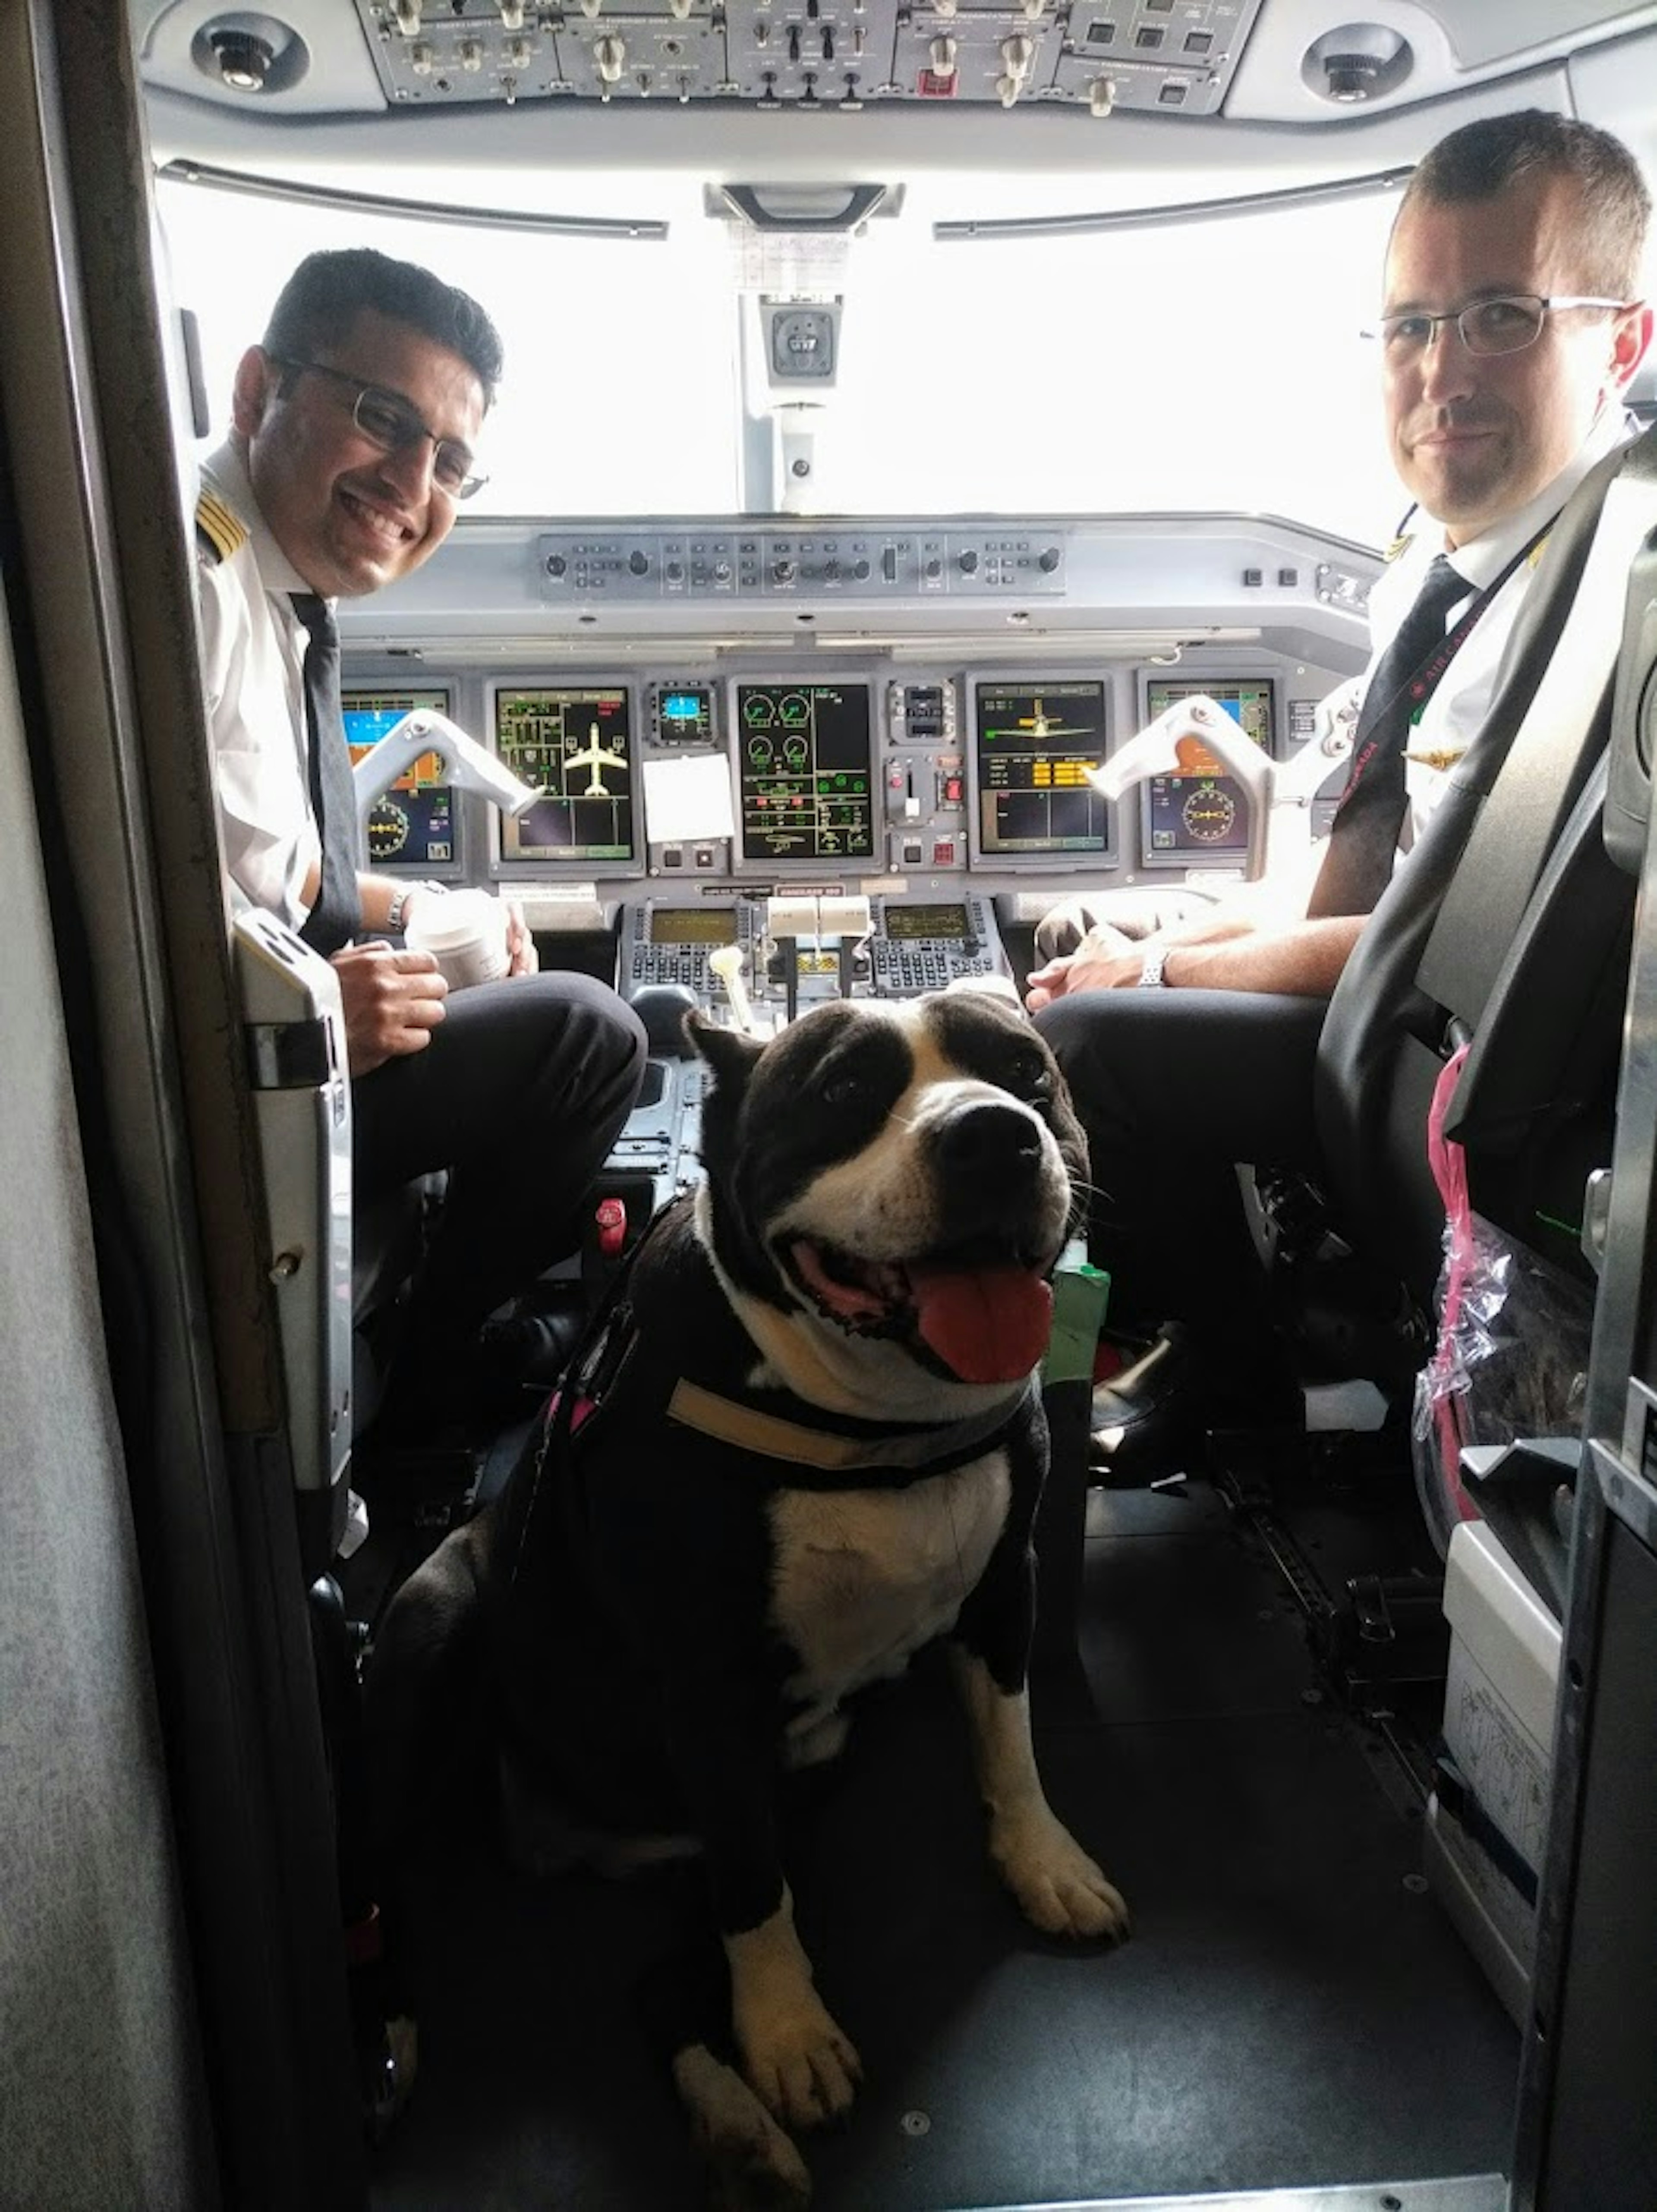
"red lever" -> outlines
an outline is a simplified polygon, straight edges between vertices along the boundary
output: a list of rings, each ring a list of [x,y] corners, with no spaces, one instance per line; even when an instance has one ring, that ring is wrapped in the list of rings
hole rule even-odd
[[[600,1200],[595,1209],[594,1218],[599,1250],[606,1257],[614,1257],[621,1253],[624,1243],[626,1226],[626,1212],[624,1202],[616,1196]]]

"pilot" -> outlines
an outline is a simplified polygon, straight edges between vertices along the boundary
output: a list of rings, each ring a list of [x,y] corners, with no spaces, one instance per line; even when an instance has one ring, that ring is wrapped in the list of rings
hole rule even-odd
[[[1634,429],[1620,400],[1651,336],[1652,312],[1637,297],[1650,197],[1628,149],[1600,129],[1532,110],[1481,118],[1444,138],[1412,173],[1390,234],[1377,335],[1389,449],[1416,508],[1371,602],[1373,638],[1347,787],[1305,909],[1282,919],[1236,895],[1196,921],[1135,941],[1094,919],[1077,943],[1031,973],[1026,1000],[1067,1074],[1093,1145],[1094,1257],[1113,1271],[1113,1316],[1130,1334],[1177,1323],[1099,1412],[1130,1437],[1183,1368],[1205,1377],[1211,1419],[1269,1407],[1282,1376],[1233,1164],[1315,1166],[1312,1071],[1325,1005],[1369,912],[1489,703],[1500,659],[1550,526],[1587,471]]]
[[[474,1413],[485,1372],[478,1333],[487,1316],[577,1245],[582,1202],[633,1103],[645,1063],[641,1025],[607,987],[582,974],[538,974],[534,945],[515,908],[509,917],[509,976],[450,994],[431,953],[387,943],[437,890],[361,872],[339,695],[335,600],[365,596],[419,568],[449,534],[458,502],[478,486],[472,449],[503,368],[499,336],[479,306],[423,269],[362,249],[312,254],[292,275],[235,376],[231,436],[204,465],[198,520],[200,625],[224,851],[235,902],[270,909],[333,963],[341,992],[352,1087],[355,1212],[423,1174],[448,1170],[447,1198],[388,1378],[377,1442],[434,1441]]]

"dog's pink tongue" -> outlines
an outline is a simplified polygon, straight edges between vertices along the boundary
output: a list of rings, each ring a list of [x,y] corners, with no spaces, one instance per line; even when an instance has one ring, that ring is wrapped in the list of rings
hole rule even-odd
[[[927,1344],[962,1381],[978,1383],[1017,1381],[1034,1370],[1047,1348],[1053,1302],[1051,1286],[1037,1273],[1013,1267],[971,1271],[911,1269],[911,1291],[917,1305],[919,1332]]]

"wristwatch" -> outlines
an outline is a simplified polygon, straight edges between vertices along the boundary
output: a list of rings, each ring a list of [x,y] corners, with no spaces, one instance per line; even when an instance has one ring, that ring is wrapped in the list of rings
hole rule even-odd
[[[407,908],[415,893],[423,891],[442,896],[447,887],[436,882],[423,880],[399,885],[393,892],[387,908],[386,927],[390,933],[401,933],[405,927]]]
[[[1169,988],[1166,982],[1164,969],[1168,950],[1164,946],[1155,945],[1145,954],[1136,987],[1142,988]]]

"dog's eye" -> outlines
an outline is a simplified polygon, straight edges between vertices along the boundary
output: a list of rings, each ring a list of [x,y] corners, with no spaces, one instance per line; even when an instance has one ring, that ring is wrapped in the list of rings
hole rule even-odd
[[[866,1079],[852,1071],[841,1071],[832,1075],[821,1086],[819,1095],[823,1102],[831,1108],[838,1109],[847,1108],[859,1102],[864,1096],[868,1088]]]
[[[1049,1096],[1052,1089],[1051,1073],[1049,1064],[1039,1053],[1026,1051],[1017,1054],[1008,1064],[1005,1079],[1005,1087],[1020,1096],[1028,1097]]]

